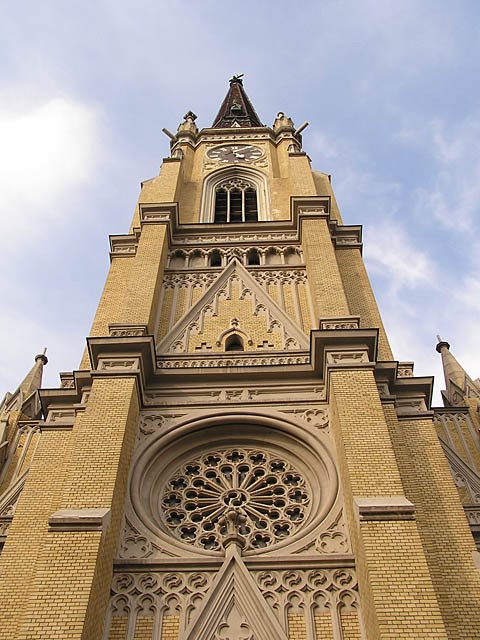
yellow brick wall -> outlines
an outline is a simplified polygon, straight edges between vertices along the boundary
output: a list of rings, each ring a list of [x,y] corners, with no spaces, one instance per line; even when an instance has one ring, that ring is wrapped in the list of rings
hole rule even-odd
[[[308,219],[302,221],[302,245],[305,258],[306,268],[317,324],[320,317],[338,317],[349,315],[349,309],[338,267],[326,219]]]
[[[369,370],[346,371],[336,370],[330,374],[330,395],[332,411],[332,429],[337,452],[340,477],[356,561],[359,586],[368,639],[387,638],[398,640],[402,638],[446,638],[443,624],[416,523],[408,520],[358,521],[353,502],[356,497],[404,496],[404,490],[392,443],[373,375]],[[424,622],[427,618],[430,622],[427,630]]]
[[[157,316],[160,290],[163,279],[163,272],[167,254],[166,225],[162,224],[145,224],[142,230],[135,256],[126,258],[114,257],[89,336],[109,336],[108,325],[116,323],[125,324],[146,324],[150,333],[154,330],[154,322]],[[89,368],[88,354],[85,353],[79,368]]]
[[[134,640],[152,640],[154,620],[153,616],[138,616],[136,622]]]
[[[359,625],[358,616],[356,612],[341,612],[341,621],[343,636],[343,640],[361,640],[361,634]]]
[[[330,611],[325,611],[316,613],[314,617],[316,640],[334,640],[333,629],[333,624],[331,615]]]
[[[94,379],[94,381],[85,414],[75,425],[72,434],[73,450],[60,508],[85,509],[102,507],[111,509],[111,523],[105,534],[98,531],[55,531],[46,533],[34,579],[34,588],[19,640],[30,638],[101,640],[112,572],[113,555],[117,545],[123,510],[129,466],[138,419],[138,404],[135,378]]]
[[[331,215],[333,219],[337,220],[339,224],[343,224],[340,212],[333,190],[330,180],[327,174],[313,170],[312,174],[316,189],[317,196],[331,196]]]
[[[288,614],[288,622],[289,640],[307,640],[307,633],[305,619],[303,614]]]
[[[378,360],[392,360],[393,357],[383,324],[359,248],[337,250],[336,255],[344,288],[351,314],[360,316],[360,327],[365,328],[380,328],[378,356]]]
[[[125,616],[117,616],[112,618],[108,637],[109,640],[126,640],[126,635],[128,622],[128,618]]]
[[[179,636],[180,622],[179,616],[169,615],[164,615],[162,622],[162,629],[161,640],[178,640]]]
[[[40,550],[48,528],[48,517],[59,508],[66,469],[68,462],[67,449],[70,436],[70,431],[45,431],[42,435],[32,462],[27,480],[18,504],[0,560],[0,604],[1,610],[0,639],[5,640],[16,640],[22,614],[28,615],[28,598],[32,589],[34,572]]]
[[[451,473],[431,420],[403,420],[399,422],[392,407],[384,406],[393,441],[396,446],[396,452],[407,496],[415,505],[418,525],[422,543],[425,547],[428,564],[447,630],[450,638],[480,638],[480,572],[472,560],[475,547]]]

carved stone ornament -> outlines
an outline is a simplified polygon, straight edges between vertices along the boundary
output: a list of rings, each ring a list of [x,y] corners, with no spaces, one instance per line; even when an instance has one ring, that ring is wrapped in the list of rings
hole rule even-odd
[[[157,358],[157,368],[173,369],[178,368],[232,367],[233,366],[269,366],[284,365],[307,364],[311,361],[309,355],[301,356],[267,356],[263,354],[250,356],[233,358],[229,357],[206,358],[196,359],[191,358],[187,360],[181,359]]]
[[[97,370],[102,371],[108,372],[112,372],[135,371],[139,369],[139,358],[99,358],[98,363]]]
[[[397,377],[400,378],[413,377],[414,373],[413,374],[414,364],[413,362],[401,362],[398,364],[397,373]]]
[[[326,351],[326,361],[327,365],[352,365],[365,364],[369,362],[368,353],[366,350],[358,351],[347,350],[343,351]]]
[[[147,329],[146,325],[131,325],[113,324],[109,324],[109,335],[112,337],[130,337],[128,336],[138,337],[147,335]]]
[[[337,318],[321,318],[319,322],[319,328],[322,330],[333,330],[354,329],[358,329],[360,325],[360,318],[357,316],[347,316],[349,317]]]

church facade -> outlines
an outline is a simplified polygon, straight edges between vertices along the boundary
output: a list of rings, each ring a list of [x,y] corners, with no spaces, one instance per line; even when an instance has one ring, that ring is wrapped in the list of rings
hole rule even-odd
[[[198,130],[195,114],[189,111],[171,139],[171,156],[164,159],[159,176],[144,182],[129,233],[111,236],[111,266],[79,369],[61,374],[59,389],[40,389],[44,353],[14,394],[7,394],[0,408],[0,639],[197,640],[289,640],[472,639],[480,637],[480,557],[474,542],[480,538],[480,382],[469,377],[440,338],[437,346],[445,369],[444,408],[431,409],[432,377],[415,377],[412,364],[394,360],[362,259],[362,227],[343,224],[327,173],[314,172],[302,145],[301,130],[282,112],[271,127],[263,125],[246,94],[241,77],[234,77],[212,127]]]

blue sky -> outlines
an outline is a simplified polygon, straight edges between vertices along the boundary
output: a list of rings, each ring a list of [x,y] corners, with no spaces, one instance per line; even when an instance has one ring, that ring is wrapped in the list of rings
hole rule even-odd
[[[13,391],[38,352],[47,345],[50,362],[45,372],[45,387],[58,385],[58,372],[77,368],[108,268],[108,234],[127,232],[138,194],[140,181],[156,175],[169,146],[161,127],[174,130],[188,109],[196,111],[199,127],[211,125],[233,73],[245,73],[245,87],[263,122],[270,125],[279,109],[285,111],[298,125],[307,119],[311,125],[304,133],[304,146],[316,169],[330,173],[345,223],[364,225],[365,259],[396,357],[401,360],[414,360],[417,375],[436,375],[436,404],[443,383],[438,354],[434,350],[436,332],[451,342],[452,350],[474,378],[480,374],[480,72],[480,2],[324,0],[289,2],[154,1],[37,2],[0,0],[0,212],[4,237],[0,259],[1,340],[0,392]]]

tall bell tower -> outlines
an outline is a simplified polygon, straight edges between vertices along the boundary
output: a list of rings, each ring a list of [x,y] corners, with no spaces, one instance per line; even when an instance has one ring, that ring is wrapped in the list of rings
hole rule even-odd
[[[234,76],[212,127],[199,130],[190,110],[171,138],[171,150],[157,177],[144,181],[129,233],[110,237],[111,266],[79,369],[61,374],[61,388],[41,390],[35,414],[12,413],[4,403],[4,444],[0,465],[0,515],[9,510],[0,562],[1,639],[196,640],[306,640],[455,639],[480,637],[480,564],[462,502],[435,428],[431,405],[432,379],[413,376],[413,363],[399,363],[393,357],[362,259],[362,227],[343,224],[327,173],[313,171],[294,122],[280,111],[271,128],[262,124],[245,91],[241,76]],[[472,429],[472,447],[478,447],[478,431]],[[26,440],[28,429],[35,430],[35,439]]]

